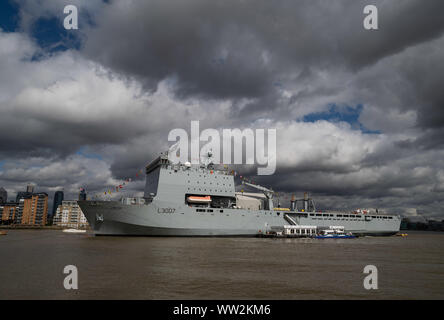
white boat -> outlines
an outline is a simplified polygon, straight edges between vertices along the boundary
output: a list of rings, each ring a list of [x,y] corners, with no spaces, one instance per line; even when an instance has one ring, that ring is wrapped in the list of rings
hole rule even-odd
[[[357,238],[351,233],[345,233],[345,230],[343,226],[331,226],[327,229],[320,230],[317,236],[314,237],[317,239],[324,239],[335,238],[333,239],[342,238],[350,239],[353,238]]]

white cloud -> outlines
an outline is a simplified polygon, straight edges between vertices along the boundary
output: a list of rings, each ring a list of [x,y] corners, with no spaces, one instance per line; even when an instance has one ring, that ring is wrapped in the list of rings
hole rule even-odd
[[[335,124],[325,121],[319,121],[312,123],[296,122],[279,122],[275,124],[277,128],[278,136],[278,152],[277,159],[279,165],[302,169],[306,168],[310,170],[341,171],[347,172],[359,169],[363,160],[376,149],[378,145],[383,143],[387,136],[381,135],[367,135],[357,130],[353,130],[349,124],[344,122]]]

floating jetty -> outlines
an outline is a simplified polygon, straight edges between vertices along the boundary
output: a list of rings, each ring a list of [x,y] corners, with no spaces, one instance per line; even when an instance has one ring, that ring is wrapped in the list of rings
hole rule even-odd
[[[328,239],[349,239],[356,238],[356,236],[350,233],[346,234],[343,226],[329,226],[328,228],[322,227],[313,226],[295,225],[285,225],[282,227],[272,227],[270,231],[268,231],[264,234],[259,235],[259,237],[272,238],[305,238]]]

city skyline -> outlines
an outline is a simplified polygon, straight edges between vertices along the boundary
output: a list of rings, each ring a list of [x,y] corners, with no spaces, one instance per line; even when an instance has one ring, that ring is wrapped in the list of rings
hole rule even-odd
[[[63,191],[55,191],[54,197],[50,198],[48,194],[44,192],[38,192],[35,185],[28,184],[25,191],[20,191],[16,193],[15,201],[8,201],[7,193],[4,189],[0,187],[0,224],[12,225],[39,226],[43,226],[52,225],[54,218],[57,218],[57,225],[62,226],[73,226],[77,223],[77,227],[84,227],[88,225],[84,216],[77,204],[77,200],[64,200],[64,195]],[[86,200],[86,193],[83,188],[78,195],[79,200]],[[50,199],[52,199],[53,206],[50,211]]]

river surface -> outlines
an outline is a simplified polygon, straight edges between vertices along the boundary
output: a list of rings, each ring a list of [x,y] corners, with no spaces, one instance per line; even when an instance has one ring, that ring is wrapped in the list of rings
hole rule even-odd
[[[355,239],[333,239],[327,240],[305,239],[217,238],[100,237],[89,234],[71,234],[56,230],[8,230],[8,234],[0,237],[0,299],[444,299],[444,233],[422,232],[409,232],[408,237],[366,237]],[[366,276],[363,272],[365,265],[375,265],[378,271],[378,290],[366,290],[362,284]],[[66,275],[62,272],[66,265],[75,265],[78,271],[78,290],[66,290],[63,285]]]

